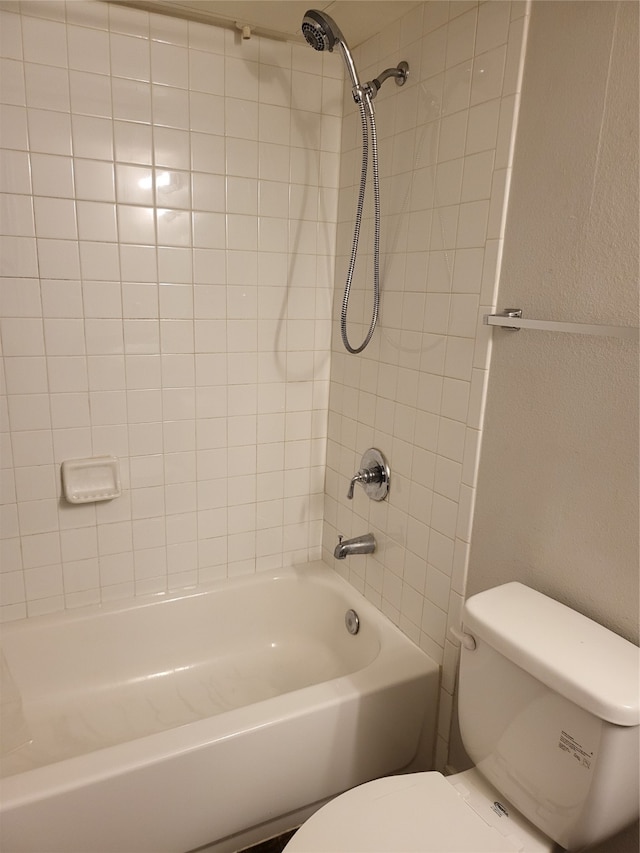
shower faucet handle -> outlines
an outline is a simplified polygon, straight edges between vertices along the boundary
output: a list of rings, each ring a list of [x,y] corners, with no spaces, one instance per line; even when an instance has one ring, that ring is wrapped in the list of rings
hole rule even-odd
[[[353,499],[355,484],[360,483],[370,499],[380,501],[386,498],[389,490],[390,478],[390,469],[382,453],[374,448],[370,448],[363,455],[360,468],[351,479],[347,499]]]
[[[381,482],[382,476],[382,472],[380,468],[370,469],[360,469],[351,479],[349,489],[347,495],[347,499],[353,499],[355,485],[357,482],[363,485],[371,483],[377,483]]]

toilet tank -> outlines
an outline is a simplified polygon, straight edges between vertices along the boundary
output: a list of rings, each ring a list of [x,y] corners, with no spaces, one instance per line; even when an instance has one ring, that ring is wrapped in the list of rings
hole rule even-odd
[[[607,838],[634,821],[639,813],[640,649],[628,641],[568,607],[521,584],[510,583],[470,597],[463,609],[464,632],[474,639],[464,641],[461,656],[459,690],[459,721],[464,746],[480,772],[527,818],[562,847],[572,851]]]

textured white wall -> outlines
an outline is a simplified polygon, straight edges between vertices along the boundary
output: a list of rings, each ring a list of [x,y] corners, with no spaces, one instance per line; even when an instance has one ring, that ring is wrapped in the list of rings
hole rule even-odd
[[[514,333],[495,331],[469,577],[469,592],[515,577],[563,600],[637,642],[638,633],[638,346],[621,340],[529,331]],[[534,3],[499,294],[500,305],[523,307],[526,316],[590,323],[638,325],[638,6],[634,3]]]
[[[620,341],[531,331],[515,333],[495,331],[468,580],[469,594],[509,580],[519,580],[562,601],[638,643],[638,346]],[[522,307],[527,317],[592,323],[638,325],[638,5],[634,2],[533,2],[499,297],[500,307]],[[601,847],[609,853],[638,850],[637,829]]]

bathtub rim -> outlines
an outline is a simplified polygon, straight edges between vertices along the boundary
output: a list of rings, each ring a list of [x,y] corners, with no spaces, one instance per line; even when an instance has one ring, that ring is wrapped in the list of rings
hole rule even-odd
[[[304,580],[306,576],[315,583],[337,587],[346,592],[352,591],[362,597],[363,601],[377,613],[382,612],[365,599],[359,591],[336,571],[321,560],[316,560],[296,565],[252,572],[173,590],[163,591],[75,607],[0,623],[0,641],[4,632],[8,634],[28,630],[34,627],[45,627],[62,622],[79,622],[96,616],[130,611],[179,600],[184,600],[203,597],[233,588],[240,588],[253,585],[257,582],[264,582],[290,579],[295,580]]]

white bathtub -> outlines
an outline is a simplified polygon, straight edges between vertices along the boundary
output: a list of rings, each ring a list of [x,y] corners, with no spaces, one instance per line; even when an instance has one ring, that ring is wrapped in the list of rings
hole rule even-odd
[[[0,848],[7,853],[170,853],[183,853],[206,844],[216,851],[230,851],[295,824],[329,797],[366,780],[403,768],[413,760],[421,737],[430,743],[437,700],[438,667],[349,585],[321,562],[245,577],[185,596],[158,596],[122,606],[110,605],[24,621],[3,627],[2,644],[6,661],[3,742],[8,749],[2,762]],[[359,613],[361,630],[354,636],[345,629],[345,611],[351,607]]]

